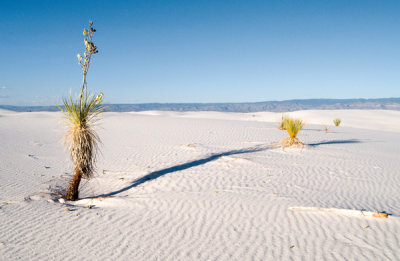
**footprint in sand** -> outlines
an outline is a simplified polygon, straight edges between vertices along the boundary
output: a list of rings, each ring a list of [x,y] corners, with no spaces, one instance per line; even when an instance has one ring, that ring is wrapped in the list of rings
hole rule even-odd
[[[32,154],[28,154],[28,158],[29,157],[36,160],[39,158],[37,157],[36,156]]]

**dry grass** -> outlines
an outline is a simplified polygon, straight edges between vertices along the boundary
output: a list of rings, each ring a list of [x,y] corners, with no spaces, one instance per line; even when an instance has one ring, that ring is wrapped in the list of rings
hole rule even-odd
[[[302,120],[298,119],[293,119],[288,117],[283,120],[284,124],[284,128],[285,128],[289,135],[289,137],[284,139],[279,142],[274,144],[274,145],[278,145],[284,147],[282,148],[293,146],[301,147],[305,144],[297,138],[296,137],[300,131],[305,125],[305,124]]]

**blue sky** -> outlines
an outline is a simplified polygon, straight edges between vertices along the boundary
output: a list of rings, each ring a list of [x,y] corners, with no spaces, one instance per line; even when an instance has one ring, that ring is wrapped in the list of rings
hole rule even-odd
[[[300,1],[150,1],[17,1],[0,0],[0,105],[53,105],[70,91],[79,92],[82,74],[75,55],[84,49],[82,30],[92,19],[97,32],[93,38],[100,51],[95,55],[88,76],[88,89],[94,92],[103,92],[108,103],[183,102],[245,102],[292,99],[321,98],[367,98],[400,97],[400,1],[346,1],[336,0]]]

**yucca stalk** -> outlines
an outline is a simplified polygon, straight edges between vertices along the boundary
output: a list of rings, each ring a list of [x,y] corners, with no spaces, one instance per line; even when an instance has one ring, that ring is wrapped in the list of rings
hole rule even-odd
[[[83,34],[85,36],[84,40],[85,46],[84,56],[78,55],[79,63],[83,71],[83,81],[81,90],[78,96],[73,97],[71,94],[67,98],[63,98],[63,102],[64,108],[58,106],[67,119],[67,132],[65,136],[65,140],[68,145],[70,154],[74,167],[74,174],[71,183],[67,189],[64,197],[69,200],[75,200],[79,198],[79,186],[82,178],[91,178],[94,172],[97,152],[99,143],[101,142],[98,135],[93,128],[94,124],[99,120],[100,115],[103,111],[104,107],[103,102],[103,93],[96,96],[88,93],[87,88],[86,76],[90,65],[92,54],[98,53],[97,47],[92,43],[92,34],[97,31],[91,27],[94,23],[90,22],[88,31],[85,27]]]
[[[289,137],[284,139],[277,143],[276,144],[276,145],[280,145],[283,147],[287,147],[295,145],[296,146],[302,146],[304,145],[302,141],[301,141],[296,137],[300,131],[305,125],[305,124],[302,120],[298,119],[293,119],[288,117],[283,120],[284,127],[289,135]]]

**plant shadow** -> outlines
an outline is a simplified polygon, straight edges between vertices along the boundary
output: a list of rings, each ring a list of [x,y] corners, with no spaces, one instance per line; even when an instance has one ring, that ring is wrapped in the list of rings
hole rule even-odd
[[[309,146],[317,146],[321,145],[336,144],[344,144],[355,143],[359,143],[363,142],[357,139],[350,139],[348,140],[338,140],[328,141],[324,141],[316,143],[306,144]]]
[[[124,192],[140,185],[148,181],[156,179],[167,174],[168,174],[188,169],[194,167],[199,166],[218,159],[223,156],[228,156],[233,155],[244,154],[262,151],[266,150],[270,148],[270,146],[263,146],[259,145],[250,148],[235,150],[228,151],[220,153],[215,153],[203,158],[195,160],[182,164],[177,165],[167,168],[152,172],[134,181],[130,185],[120,189],[112,192],[91,197],[86,197],[86,199],[90,198],[107,197],[113,196],[120,193]]]

